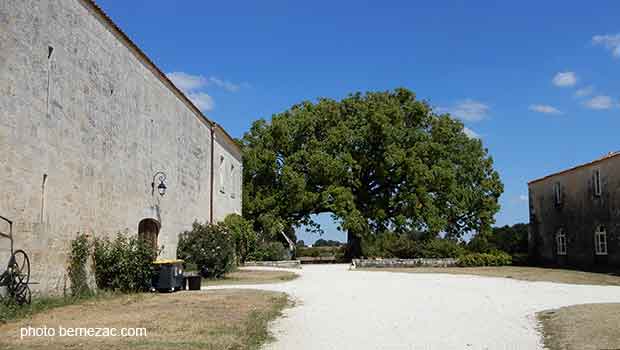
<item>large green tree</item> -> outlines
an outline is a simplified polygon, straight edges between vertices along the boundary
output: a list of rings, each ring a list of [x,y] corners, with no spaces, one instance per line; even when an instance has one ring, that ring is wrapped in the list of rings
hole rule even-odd
[[[359,255],[359,240],[367,234],[379,234],[386,231],[403,232],[423,232],[430,237],[442,233],[457,238],[466,232],[489,230],[499,206],[498,199],[504,188],[494,167],[493,162],[480,140],[468,137],[461,122],[445,114],[436,114],[426,102],[417,100],[412,92],[404,88],[392,91],[353,94],[340,101],[324,98],[315,103],[305,102],[295,105],[288,110],[273,116],[270,122],[261,119],[255,122],[241,140],[244,156],[243,215],[254,221],[257,229],[275,239],[281,231],[291,233],[300,225],[318,226],[311,219],[312,214],[330,212],[340,222],[342,230],[347,232],[353,255]]]

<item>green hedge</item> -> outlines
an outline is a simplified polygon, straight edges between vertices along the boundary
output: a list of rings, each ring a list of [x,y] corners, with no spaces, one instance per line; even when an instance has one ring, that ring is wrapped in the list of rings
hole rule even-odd
[[[458,258],[457,265],[463,267],[491,266],[497,266],[512,265],[512,258],[509,254],[499,251],[488,253],[473,253],[464,255]]]

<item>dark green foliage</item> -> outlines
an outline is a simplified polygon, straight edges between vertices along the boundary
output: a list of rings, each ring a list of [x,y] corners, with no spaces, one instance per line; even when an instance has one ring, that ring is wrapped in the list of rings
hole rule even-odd
[[[96,281],[98,288],[115,291],[130,292],[146,291],[150,289],[151,279],[153,273],[152,262],[156,258],[156,254],[149,245],[136,237],[128,237],[120,233],[112,240],[105,238],[99,238],[94,240],[93,261]]]
[[[492,233],[489,238],[489,243],[493,245],[497,249],[501,250],[513,255],[516,254],[527,254],[528,250],[528,225],[523,223],[518,223],[511,226],[506,225],[501,227],[495,227],[492,229]]]
[[[519,266],[532,266],[532,263],[528,254],[526,253],[519,253],[515,254],[512,254],[512,265]]]
[[[455,258],[467,253],[464,245],[455,240],[442,238],[428,239],[423,240],[414,238],[410,235],[388,233],[384,233],[374,237],[369,237],[362,242],[364,257],[398,258],[402,259],[423,258]]]
[[[186,231],[180,234],[177,250],[177,255],[179,259],[183,259],[187,263],[196,264],[205,278],[218,278],[234,269],[235,265],[235,247],[233,235],[225,224],[221,223],[211,225],[194,222],[191,231]]]
[[[270,242],[263,242],[259,244],[257,248],[248,258],[248,260],[255,261],[277,261],[284,260],[288,259],[288,251],[281,242],[275,241]]]
[[[362,241],[362,248],[363,256],[368,257],[395,258],[407,259],[408,258],[420,257],[418,242],[403,234],[403,235],[386,232],[382,234],[368,237]]]
[[[71,248],[67,270],[71,286],[71,296],[76,297],[92,294],[88,285],[87,262],[90,255],[91,245],[86,234],[78,234],[75,239],[71,241]]]
[[[298,247],[296,251],[296,257],[323,257],[340,256],[344,255],[344,252],[346,248],[345,246],[328,246],[318,247],[312,246],[314,247]]]
[[[253,229],[253,226],[251,222],[236,214],[231,214],[225,217],[224,223],[232,235],[235,246],[236,255],[241,263],[245,262],[249,254],[256,249],[257,241],[257,236]]]
[[[335,247],[343,245],[343,243],[338,241],[332,240],[317,239],[313,245],[313,247],[333,246],[335,246]]]
[[[504,189],[498,174],[493,168],[493,162],[480,140],[467,137],[461,122],[445,114],[437,115],[426,102],[417,100],[413,93],[405,88],[391,91],[351,95],[340,101],[323,98],[314,103],[303,102],[282,113],[273,116],[270,122],[257,120],[242,140],[244,165],[243,216],[254,222],[255,228],[265,239],[276,240],[279,233],[303,225],[317,227],[310,215],[328,212],[338,219],[341,229],[349,234],[350,252],[360,255],[359,239],[391,230],[399,234],[416,230],[426,232],[429,239],[443,232],[453,239],[471,231],[490,231],[494,214],[499,210],[498,198]]]
[[[467,247],[468,250],[475,253],[487,253],[496,248],[489,242],[489,238],[490,234],[488,233],[478,233],[468,242]]]
[[[304,241],[302,240],[298,240],[296,243],[296,247],[304,247],[306,246]]]
[[[421,257],[428,258],[456,258],[466,253],[466,249],[463,245],[456,241],[451,239],[433,239],[422,243],[421,250]]]
[[[464,255],[459,258],[457,264],[462,267],[492,266],[497,266],[512,265],[512,259],[510,255],[504,252],[499,251],[495,251],[490,253],[473,253]]]
[[[528,254],[528,224],[519,223],[511,226],[494,227],[490,233],[478,233],[471,239],[468,245],[468,249],[473,252],[482,253],[488,253],[496,250],[500,250],[506,252],[512,256],[512,261],[514,265],[530,265]]]

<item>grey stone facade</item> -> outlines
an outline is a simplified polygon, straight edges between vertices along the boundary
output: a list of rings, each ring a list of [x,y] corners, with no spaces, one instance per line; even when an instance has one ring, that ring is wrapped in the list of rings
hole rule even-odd
[[[529,249],[530,257],[539,264],[572,266],[584,268],[620,267],[620,153],[611,153],[601,159],[532,181],[528,184],[529,190],[529,206],[530,218]]]
[[[223,129],[206,118],[116,26],[90,0],[20,0],[16,1],[0,1],[0,214],[15,221],[15,247],[25,249],[31,257],[32,280],[41,283],[34,288],[44,291],[58,292],[67,285],[65,273],[69,243],[78,232],[99,236],[120,232],[137,233],[139,223],[145,219],[156,220],[160,226],[157,243],[164,248],[161,257],[175,257],[178,233],[191,227],[193,221],[219,220],[229,213],[241,213],[241,156],[238,147]],[[166,172],[168,189],[165,196],[151,195],[151,182],[156,171]],[[8,242],[0,239],[0,267],[8,261]]]

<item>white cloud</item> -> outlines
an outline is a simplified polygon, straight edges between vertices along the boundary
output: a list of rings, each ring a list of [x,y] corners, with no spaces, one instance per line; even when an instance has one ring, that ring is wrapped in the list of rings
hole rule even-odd
[[[549,114],[554,114],[558,115],[563,113],[562,112],[553,106],[547,105],[534,104],[529,106],[529,110],[540,113]]]
[[[212,97],[206,93],[202,92],[191,92],[187,94],[187,95],[190,100],[202,111],[209,111],[213,109],[215,105],[214,101]]]
[[[524,201],[528,201],[528,196],[526,195],[520,195],[519,198],[519,200]]]
[[[591,109],[599,110],[608,109],[613,107],[613,102],[611,97],[610,96],[598,95],[600,96],[595,96],[588,100],[584,102],[585,106]]]
[[[466,127],[465,126],[463,130],[467,137],[474,139],[480,139],[480,135],[474,131]]]
[[[442,113],[450,113],[454,117],[458,118],[464,121],[475,122],[480,121],[486,118],[490,109],[488,105],[472,99],[466,99],[462,101],[451,107],[440,107],[436,108],[437,112]]]
[[[241,84],[236,84],[226,80],[222,80],[218,78],[214,77],[209,77],[209,82],[230,92],[236,92],[241,88]]]
[[[575,85],[577,81],[577,77],[574,72],[573,72],[567,71],[569,72],[558,72],[554,77],[552,80],[553,84],[560,87],[571,87]]]
[[[599,45],[603,46],[612,52],[612,55],[617,58],[620,58],[620,33],[613,35],[608,34],[604,35],[597,35],[593,36],[592,41],[593,45]]]
[[[579,89],[575,92],[575,95],[579,97],[582,97],[591,95],[594,91],[594,87],[590,85]]]
[[[192,91],[203,87],[207,84],[207,80],[205,77],[198,75],[192,75],[187,73],[181,72],[172,72],[166,74],[169,79],[180,89],[186,92]]]

